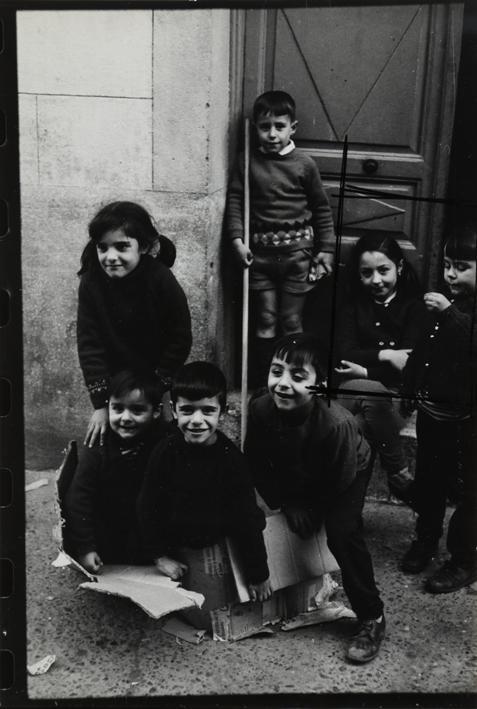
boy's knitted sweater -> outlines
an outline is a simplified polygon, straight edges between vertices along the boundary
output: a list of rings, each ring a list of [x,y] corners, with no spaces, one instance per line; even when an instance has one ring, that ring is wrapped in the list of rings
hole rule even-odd
[[[383,349],[412,349],[416,343],[422,330],[426,311],[422,298],[407,296],[398,291],[395,296],[387,305],[376,303],[371,297],[358,297],[352,302],[347,303],[339,319],[337,342],[338,357],[358,364],[367,368],[369,380],[376,380],[391,386],[401,384],[401,374],[387,362],[378,361],[379,351]]]
[[[151,560],[164,555],[173,556],[180,547],[202,548],[214,544],[227,535],[236,542],[244,565],[247,581],[251,583],[259,583],[269,577],[262,531],[265,526],[264,514],[258,507],[245,458],[228,438],[218,431],[216,443],[207,447],[185,443],[182,433],[177,431],[159,444],[154,451],[149,462],[143,488],[138,499],[138,514],[145,550]]]
[[[282,414],[275,405],[269,393],[252,401],[245,444],[245,453],[249,461],[255,485],[266,503],[273,509],[290,506],[302,507],[312,511],[319,527],[323,521],[330,503],[353,483],[358,471],[366,469],[370,459],[370,448],[360,431],[353,415],[335,402],[316,399],[306,416],[298,418]]]
[[[250,222],[251,232],[271,232],[295,230],[311,224],[314,232],[314,244],[309,244],[316,254],[319,250],[334,251],[335,237],[332,214],[329,203],[315,160],[295,149],[284,155],[263,153],[258,150],[252,152],[250,162]],[[229,241],[238,238],[243,239],[244,157],[240,155],[229,185],[227,211],[227,234]],[[291,250],[303,247],[293,244],[274,246],[274,250]],[[259,245],[255,248],[268,248]]]
[[[439,313],[428,313],[418,342],[409,358],[403,373],[404,377],[403,393],[408,398],[422,397],[462,416],[477,415],[477,331],[476,298],[472,295],[467,297],[456,298],[452,305]]]
[[[155,373],[162,378],[170,377],[185,361],[191,348],[191,324],[189,310],[184,292],[169,269],[157,260],[147,255],[142,257],[139,264],[131,273],[120,279],[113,279],[107,276],[98,265],[94,265],[80,278],[77,329],[77,341],[79,358],[85,381],[94,407],[101,408],[108,404],[110,376],[123,369]]]
[[[165,433],[161,424],[153,424],[145,437],[127,444],[109,429],[104,446],[85,447],[80,454],[78,465],[65,499],[66,537],[72,549],[72,553],[79,556],[92,551],[97,551],[105,563],[126,563],[141,560],[139,537],[136,519],[136,499],[142,484],[148,458],[155,445]]]

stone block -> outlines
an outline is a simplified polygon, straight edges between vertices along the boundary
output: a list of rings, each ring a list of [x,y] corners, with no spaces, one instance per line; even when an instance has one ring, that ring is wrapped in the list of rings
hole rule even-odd
[[[228,157],[230,145],[229,141],[230,121],[229,86],[230,22],[229,11],[214,10],[211,32],[212,55],[211,62],[211,90],[208,131],[209,151],[209,193],[221,190],[228,181]]]
[[[39,148],[39,161],[40,183],[44,185],[59,185],[67,187],[110,185],[116,188],[151,189],[151,157],[152,153],[151,120],[151,101],[146,99],[95,98],[85,97],[61,97],[39,96],[38,101]]]
[[[18,59],[18,71],[19,91],[36,94],[60,94],[151,98],[152,72],[152,12],[148,10],[94,11],[23,11],[17,13]]]
[[[181,11],[154,11],[154,75],[153,84],[154,108],[154,189],[183,192],[210,192],[210,147],[212,139],[216,142],[214,149],[214,163],[220,165],[219,188],[225,183],[226,129],[228,105],[228,39],[229,33],[228,10],[207,10]],[[215,113],[222,118],[211,133],[211,120]]]
[[[37,113],[37,97],[33,96],[20,94],[18,99],[19,121],[19,129],[20,139],[19,143],[20,161],[20,179],[22,185],[37,185],[39,181],[38,150]]]

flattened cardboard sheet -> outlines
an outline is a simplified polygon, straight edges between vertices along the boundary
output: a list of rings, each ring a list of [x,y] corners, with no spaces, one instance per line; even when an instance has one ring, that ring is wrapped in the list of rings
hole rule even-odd
[[[172,580],[168,577],[159,574],[154,566],[133,566],[105,565],[94,581],[83,582],[80,587],[99,592],[128,598],[145,611],[150,617],[157,619],[174,612],[188,608],[201,607],[205,600],[203,595],[180,587],[178,582]]]

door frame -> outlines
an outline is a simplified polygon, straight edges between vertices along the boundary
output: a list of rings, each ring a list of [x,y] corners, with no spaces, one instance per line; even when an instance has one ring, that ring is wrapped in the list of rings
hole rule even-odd
[[[430,52],[437,70],[430,72],[430,79],[425,85],[423,125],[429,124],[429,112],[432,106],[440,105],[441,120],[434,122],[426,136],[423,146],[424,161],[434,154],[434,169],[429,181],[428,194],[419,196],[432,201],[422,203],[416,221],[415,230],[426,233],[422,269],[422,280],[425,287],[436,287],[440,280],[442,249],[442,238],[447,206],[440,200],[445,200],[449,174],[452,139],[442,150],[438,149],[443,141],[442,125],[453,125],[455,109],[464,8],[464,1],[435,3],[430,0],[425,0],[419,3],[403,1],[392,3],[397,5],[406,4],[430,5]],[[230,155],[232,161],[241,142],[240,120],[243,116],[243,103],[246,96],[257,95],[266,89],[273,79],[272,68],[274,50],[273,31],[278,8],[231,9],[230,114],[231,121],[230,142]],[[336,0],[331,2],[335,6],[384,4],[380,2],[341,2]],[[252,31],[247,35],[247,12],[256,12]],[[362,151],[350,150],[349,157],[362,158]],[[444,36],[436,30],[442,27],[447,28]],[[447,79],[442,82],[435,77],[444,75]],[[257,48],[265,45],[266,51],[261,53]],[[317,2],[312,7],[318,7],[323,3]],[[255,51],[246,51],[255,45]],[[329,7],[329,2],[322,5]],[[320,148],[315,152],[320,155]]]

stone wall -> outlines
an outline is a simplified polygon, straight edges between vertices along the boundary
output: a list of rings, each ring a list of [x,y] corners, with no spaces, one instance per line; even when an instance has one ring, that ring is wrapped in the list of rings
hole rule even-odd
[[[25,403],[27,462],[30,466],[57,465],[65,441],[82,436],[91,411],[77,360],[75,335],[77,279],[80,255],[87,238],[87,223],[102,204],[121,198],[139,202],[152,214],[160,229],[177,245],[178,257],[174,270],[188,297],[193,319],[194,343],[191,356],[211,358],[222,366],[227,358],[222,287],[220,241],[228,167],[230,11],[212,10],[26,11],[17,14],[18,44],[24,336]]]

